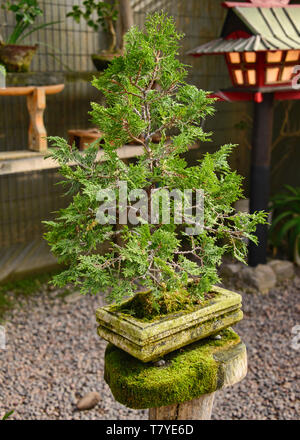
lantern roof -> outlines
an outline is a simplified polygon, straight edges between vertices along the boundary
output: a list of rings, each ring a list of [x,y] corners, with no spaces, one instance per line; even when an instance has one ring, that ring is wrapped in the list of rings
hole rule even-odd
[[[256,6],[257,2],[252,4],[248,3],[238,3],[228,2],[224,3],[225,7],[229,8],[228,14],[223,29],[221,38],[208,42],[189,51],[188,55],[199,56],[205,54],[218,54],[230,52],[264,51],[273,50],[300,50],[300,5],[292,5],[278,6],[279,2],[272,1],[267,7]],[[241,32],[243,33],[242,38],[238,38]]]

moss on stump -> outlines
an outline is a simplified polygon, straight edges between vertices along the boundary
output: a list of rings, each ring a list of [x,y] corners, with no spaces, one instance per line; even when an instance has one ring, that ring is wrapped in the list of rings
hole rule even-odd
[[[152,363],[144,363],[111,344],[107,346],[105,357],[105,370],[104,377],[117,401],[133,409],[141,409],[165,406],[181,403],[197,398],[204,394],[211,393],[229,384],[226,375],[225,367],[229,355],[231,361],[235,358],[242,357],[246,360],[246,350],[239,337],[232,329],[226,329],[219,333],[223,336],[220,340],[204,339],[164,356],[165,365],[161,367],[156,366]]]

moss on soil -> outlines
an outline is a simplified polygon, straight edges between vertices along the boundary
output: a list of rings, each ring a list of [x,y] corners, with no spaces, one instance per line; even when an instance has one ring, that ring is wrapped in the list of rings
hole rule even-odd
[[[219,368],[218,363],[214,358],[214,352],[227,349],[231,346],[236,345],[240,340],[239,336],[231,329],[221,331],[222,339],[216,340],[205,339],[168,354],[164,358],[166,365],[160,368],[151,363],[144,363],[133,357],[111,344],[107,346],[105,357],[105,370],[104,377],[116,400],[130,408],[139,409],[166,406],[185,402],[199,397],[204,394],[213,392],[221,386],[218,375]]]
[[[218,293],[211,292],[203,295],[203,298],[198,298],[194,296],[187,290],[184,289],[176,292],[163,292],[160,298],[157,299],[153,296],[151,291],[142,292],[138,293],[133,297],[126,301],[118,305],[111,306],[111,311],[118,312],[125,316],[131,316],[140,320],[143,322],[152,322],[163,317],[179,312],[189,313],[197,309],[197,308],[206,306],[212,298],[216,297]]]

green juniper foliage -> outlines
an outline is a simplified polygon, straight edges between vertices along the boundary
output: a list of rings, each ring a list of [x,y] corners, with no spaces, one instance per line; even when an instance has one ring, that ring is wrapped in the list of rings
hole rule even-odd
[[[61,172],[73,195],[73,201],[67,208],[61,210],[56,220],[47,222],[48,230],[46,238],[60,261],[69,265],[69,269],[55,277],[55,284],[59,286],[72,282],[79,286],[82,293],[106,292],[109,300],[119,302],[126,296],[131,296],[138,290],[150,290],[156,304],[163,295],[168,296],[186,290],[187,282],[191,277],[198,277],[194,289],[188,291],[196,301],[218,281],[217,268],[225,251],[231,252],[239,261],[244,261],[247,253],[245,237],[256,242],[255,232],[257,223],[265,223],[266,214],[259,212],[254,214],[236,213],[231,205],[242,196],[242,177],[229,169],[228,158],[234,146],[226,145],[214,154],[206,154],[197,166],[188,167],[182,156],[194,142],[209,140],[210,134],[204,132],[201,127],[204,117],[213,114],[213,99],[208,98],[207,93],[185,82],[186,68],[178,59],[179,40],[183,37],[176,32],[174,20],[161,13],[148,17],[144,33],[134,26],[126,36],[125,55],[115,59],[101,77],[93,80],[93,85],[105,96],[106,106],[93,103],[91,114],[94,122],[103,134],[102,138],[105,161],[96,162],[98,148],[95,144],[83,153],[78,152],[75,147],[70,147],[64,139],[54,137],[50,138],[55,147],[50,154],[61,165]],[[159,187],[171,190],[200,189],[204,190],[204,228],[198,236],[185,236],[185,225],[178,226],[174,224],[174,212],[169,225],[144,223],[132,226],[99,225],[95,219],[98,207],[97,194],[100,188],[116,189],[120,181],[127,181],[128,191],[142,187],[149,195],[153,189]],[[134,163],[126,164],[118,158],[117,149],[133,140],[144,148],[144,154]],[[99,246],[108,241],[111,245],[105,253],[99,251]],[[189,248],[181,248],[183,240],[189,240]],[[153,135],[161,137],[158,143],[152,142]],[[119,235],[123,244],[116,240]]]

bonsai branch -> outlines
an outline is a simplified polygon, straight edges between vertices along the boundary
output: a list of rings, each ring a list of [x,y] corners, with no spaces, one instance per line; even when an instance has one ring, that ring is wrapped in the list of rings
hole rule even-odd
[[[108,49],[109,52],[114,52],[116,51],[117,41],[116,33],[112,18],[110,17],[108,17],[106,18],[108,31],[111,37],[111,42]]]
[[[136,97],[142,100],[143,100],[143,96],[141,95],[139,95],[133,92],[128,91],[124,85],[118,81],[114,79],[111,79],[111,82],[117,85],[123,89],[124,93],[128,94],[126,95],[131,95]]]

